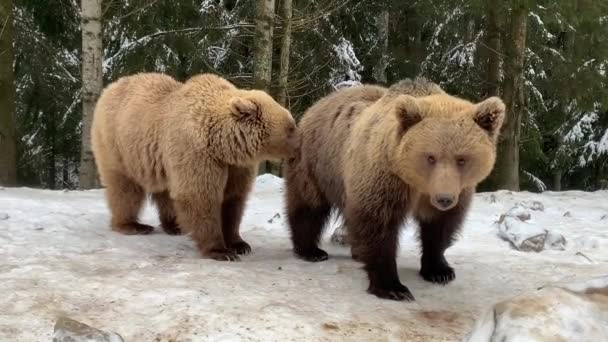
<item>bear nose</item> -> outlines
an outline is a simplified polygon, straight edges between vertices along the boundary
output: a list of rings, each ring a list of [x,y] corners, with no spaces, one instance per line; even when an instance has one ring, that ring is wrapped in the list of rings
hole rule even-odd
[[[436,201],[441,207],[446,208],[450,207],[454,202],[455,199],[454,196],[447,194],[440,194],[436,196]]]

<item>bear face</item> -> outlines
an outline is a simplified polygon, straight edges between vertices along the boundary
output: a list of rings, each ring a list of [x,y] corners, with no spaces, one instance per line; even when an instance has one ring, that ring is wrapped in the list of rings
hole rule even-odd
[[[258,135],[256,158],[260,160],[265,159],[291,158],[295,150],[295,136],[296,124],[290,112],[278,103],[270,96],[266,92],[255,90],[239,90],[236,96],[232,97],[229,102],[230,110],[233,115],[235,120],[240,124],[256,126],[258,129],[252,131],[259,132]]]
[[[400,95],[393,99],[390,107],[397,118],[397,145],[389,157],[395,173],[405,182],[422,194],[429,196],[432,206],[442,211],[450,210],[458,204],[459,196],[463,190],[473,188],[490,174],[496,160],[496,141],[505,116],[505,105],[499,98],[493,97],[477,104],[473,104],[457,98],[443,94],[419,98],[406,95]]]

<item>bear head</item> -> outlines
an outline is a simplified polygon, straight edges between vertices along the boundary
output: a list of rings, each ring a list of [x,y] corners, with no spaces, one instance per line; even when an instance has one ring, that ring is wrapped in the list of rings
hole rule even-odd
[[[237,90],[236,94],[229,100],[230,111],[234,119],[243,128],[241,132],[246,132],[247,136],[242,137],[243,140],[250,139],[241,145],[250,150],[248,154],[257,161],[272,159],[289,158],[293,156],[297,145],[296,136],[296,123],[290,112],[278,103],[264,91],[254,90]]]
[[[451,209],[458,204],[459,196],[463,190],[473,188],[490,174],[495,164],[497,139],[505,117],[505,105],[499,97],[492,97],[475,104],[443,93],[422,97],[406,95],[392,96],[385,108],[391,111],[396,119],[394,148],[390,152],[389,159],[394,173],[418,192],[429,197],[432,206],[443,211]]]

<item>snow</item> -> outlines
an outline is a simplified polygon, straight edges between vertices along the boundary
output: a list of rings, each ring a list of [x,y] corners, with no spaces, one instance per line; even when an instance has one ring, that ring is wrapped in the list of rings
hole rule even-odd
[[[370,340],[455,341],[469,333],[478,317],[495,303],[553,282],[580,282],[608,274],[608,192],[545,192],[541,194],[501,192],[477,194],[460,239],[445,255],[456,269],[457,278],[447,286],[428,284],[418,276],[419,253],[414,226],[403,231],[398,262],[401,280],[417,298],[415,302],[396,302],[379,299],[366,293],[367,278],[360,264],[350,259],[349,248],[330,244],[329,237],[340,221],[333,221],[324,238],[323,247],[330,253],[330,260],[310,264],[293,256],[285,221],[282,180],[270,175],[259,176],[242,223],[242,236],[253,246],[253,254],[243,257],[241,262],[219,262],[201,258],[188,236],[169,236],[158,230],[149,236],[123,236],[108,229],[109,216],[102,190],[82,191],[54,191],[23,188],[0,188],[0,293],[0,341],[50,341],[56,318],[66,316],[101,330],[118,332],[126,341],[293,341],[305,339],[315,341]],[[563,235],[566,241],[564,250],[545,250],[535,253],[517,251],[497,236],[496,221],[513,207],[523,207],[531,214],[526,225]],[[154,207],[145,206],[141,222],[158,225]]]
[[[582,115],[582,116],[574,126],[570,130],[564,137],[564,141],[568,143],[573,143],[581,141],[589,131],[592,131],[593,125],[599,118],[598,114],[594,112],[590,112]]]
[[[357,57],[354,48],[353,43],[343,37],[341,37],[338,42],[333,47],[334,52],[339,60],[340,70],[332,70],[332,74],[329,79],[329,84],[333,85],[345,80],[358,81],[362,80],[359,72],[363,70],[363,66]]]

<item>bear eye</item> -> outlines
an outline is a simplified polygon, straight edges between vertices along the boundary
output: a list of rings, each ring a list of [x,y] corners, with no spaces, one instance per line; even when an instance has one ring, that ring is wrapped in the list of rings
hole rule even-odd
[[[460,166],[464,166],[466,163],[466,159],[463,157],[461,157],[457,159],[457,165]]]
[[[428,163],[432,165],[436,163],[436,158],[434,156],[430,155],[427,158]]]

